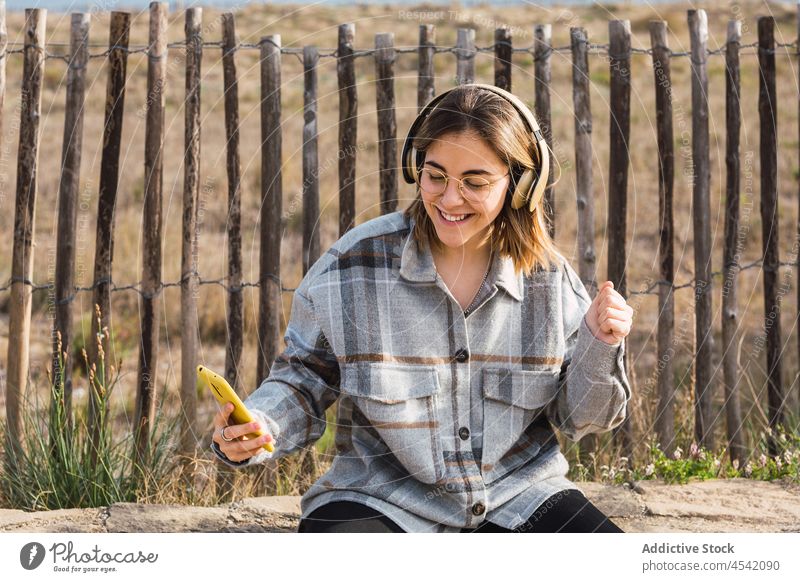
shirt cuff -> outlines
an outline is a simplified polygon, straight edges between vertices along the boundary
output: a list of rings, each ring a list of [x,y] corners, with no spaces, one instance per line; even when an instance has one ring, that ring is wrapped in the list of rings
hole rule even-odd
[[[219,449],[218,444],[213,440],[211,444],[211,449],[219,459],[227,465],[233,467],[240,467],[249,464],[250,459],[245,459],[247,460],[237,462],[231,460]]]
[[[587,378],[606,376],[612,373],[619,358],[624,352],[624,338],[611,345],[593,335],[586,322],[585,314],[581,319],[575,351],[572,358],[572,363],[582,367]]]

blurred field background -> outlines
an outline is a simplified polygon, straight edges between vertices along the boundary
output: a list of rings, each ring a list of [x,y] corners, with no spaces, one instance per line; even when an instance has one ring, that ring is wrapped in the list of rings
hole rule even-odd
[[[729,19],[742,19],[742,45],[756,41],[756,17],[771,14],[777,19],[776,42],[792,43],[797,35],[795,4],[767,2],[701,3],[652,5],[618,4],[558,7],[358,6],[247,5],[234,13],[241,43],[254,43],[267,34],[281,34],[283,48],[316,44],[324,56],[336,49],[338,24],[355,22],[355,48],[374,48],[374,33],[392,31],[398,48],[417,46],[419,24],[436,24],[439,46],[455,46],[458,27],[476,28],[476,46],[492,45],[496,26],[512,26],[514,47],[532,46],[534,24],[552,23],[552,46],[568,46],[570,26],[586,27],[590,43],[608,43],[608,20],[630,19],[633,48],[650,48],[648,21],[667,20],[672,51],[689,51],[687,8],[704,8],[708,14],[710,50],[724,46]],[[631,142],[628,202],[627,291],[642,291],[658,278],[658,173],[654,82],[651,55],[632,55]],[[218,280],[227,274],[226,231],[227,190],[221,50],[207,47],[202,64],[202,168],[199,235],[201,278]],[[129,55],[113,278],[116,285],[137,284],[141,277],[144,127],[148,57],[142,53]],[[56,214],[64,118],[66,63],[58,59],[46,60],[35,234],[34,282],[44,285],[54,279]],[[283,287],[295,288],[301,279],[303,55],[282,56],[284,235],[281,253]],[[238,51],[243,184],[242,219],[245,281],[258,281],[260,189],[260,89],[258,50]],[[778,174],[781,260],[796,260],[798,189],[798,62],[791,48],[778,50]],[[76,286],[92,285],[98,183],[106,82],[105,60],[91,59],[88,72],[76,262]],[[180,280],[184,73],[183,49],[169,50],[164,171],[164,283]],[[675,148],[675,264],[677,285],[693,279],[690,58],[672,59]],[[577,265],[571,62],[569,53],[555,52],[552,58],[553,147],[563,173],[556,187],[557,245]],[[741,219],[741,265],[761,257],[761,222],[759,213],[758,60],[754,49],[742,49]],[[763,285],[759,269],[749,269],[738,275],[741,325],[740,363],[747,381],[742,384],[742,407],[750,447],[766,427],[765,353],[755,345],[764,328]],[[629,296],[637,315],[628,342],[634,393],[629,413],[633,420],[637,454],[645,455],[655,412],[657,294]],[[335,58],[322,56],[318,66],[321,239],[323,251],[338,238],[338,95]],[[137,292],[112,292],[110,360],[122,362],[122,375],[111,404],[117,431],[132,430],[140,325]],[[10,279],[22,54],[8,55],[0,172],[0,285]],[[357,187],[357,224],[378,216],[379,189],[374,61],[371,56],[356,58],[359,104]],[[607,203],[609,139],[609,68],[606,56],[590,55],[598,266],[598,281],[605,280]],[[725,56],[715,54],[708,59],[710,123],[713,271],[721,271],[725,197]],[[694,338],[693,295],[688,288],[676,292],[676,423],[683,438],[691,440],[693,429],[692,391]],[[158,390],[167,392],[159,407],[171,417],[179,415],[180,357],[180,286],[162,291]],[[199,294],[200,360],[213,369],[224,369],[226,325],[225,289],[219,285],[203,285]],[[797,411],[796,273],[783,267],[779,283],[786,284],[781,321],[784,343],[783,378],[790,411]],[[46,407],[51,321],[46,310],[47,290],[34,292],[31,355],[32,386]],[[417,55],[398,53],[395,68],[398,151],[417,110]],[[90,332],[91,293],[81,293],[75,302],[74,408],[77,415],[86,413],[86,380],[80,352]],[[264,379],[256,377],[258,290],[246,287],[243,377],[248,394]],[[533,55],[514,53],[512,91],[532,106],[534,93]],[[454,85],[455,54],[436,54],[436,94]],[[69,14],[50,12],[47,18],[47,43],[69,43]],[[0,293],[0,374],[4,374],[8,336],[8,291]],[[714,278],[715,367],[722,361],[720,275]],[[204,8],[203,40],[221,40],[220,10]],[[493,54],[480,51],[475,57],[476,82],[494,82]],[[93,12],[90,42],[108,45],[108,12]],[[131,45],[147,45],[148,14],[145,8],[132,18]],[[7,13],[9,47],[23,41],[23,13]],[[718,371],[716,443],[725,442],[721,367]],[[198,419],[210,432],[216,402],[203,390]],[[170,12],[169,42],[183,41],[184,13]],[[405,208],[415,193],[400,177],[400,208]],[[287,481],[285,493],[302,493],[308,480]],[[317,450],[330,452],[333,422]],[[291,303],[291,293],[284,293],[284,326]],[[51,46],[49,51],[66,54],[68,46]]]

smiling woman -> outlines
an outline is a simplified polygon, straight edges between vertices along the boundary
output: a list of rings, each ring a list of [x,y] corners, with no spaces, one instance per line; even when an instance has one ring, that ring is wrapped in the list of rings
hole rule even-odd
[[[494,251],[512,258],[515,268],[527,274],[538,268],[549,268],[558,263],[557,251],[546,226],[542,190],[525,182],[525,171],[535,173],[540,181],[547,182],[547,168],[539,166],[546,146],[530,134],[539,128],[531,112],[527,125],[513,95],[508,98],[478,84],[470,84],[450,91],[429,104],[430,111],[422,114],[419,129],[412,126],[406,144],[417,170],[410,172],[418,186],[418,195],[405,212],[416,224],[414,235],[419,243],[424,239],[430,246],[438,272],[459,303],[467,311],[481,292]],[[521,208],[515,208],[512,199],[517,188],[537,191],[538,199],[525,201]]]
[[[467,310],[482,285],[489,267],[492,247],[491,229],[503,207],[510,179],[506,167],[489,145],[473,129],[461,132],[449,134],[434,142],[426,153],[425,165],[418,173],[420,200],[436,232],[432,251],[437,270],[463,309]]]
[[[419,242],[425,238],[440,265],[462,263],[470,256],[475,264],[485,265],[490,248],[511,257],[516,269],[528,274],[536,268],[547,268],[558,262],[558,253],[547,228],[541,187],[535,189],[526,181],[532,173],[543,182],[547,181],[546,146],[542,140],[532,139],[532,132],[538,134],[538,126],[529,110],[533,128],[527,127],[521,111],[507,98],[474,83],[451,90],[439,100],[416,130],[408,135],[417,172],[410,172],[418,186],[418,196],[405,212],[418,225],[413,234]],[[532,211],[521,211],[511,203],[515,192],[527,190],[539,194],[523,205]],[[447,216],[468,214],[467,221],[453,224]]]
[[[222,460],[233,466],[253,465],[309,447],[326,432],[326,409],[337,402],[336,455],[331,466],[302,496],[299,532],[580,532],[621,532],[566,476],[569,468],[553,429],[573,440],[617,427],[624,419],[631,389],[624,368],[624,338],[630,330],[630,307],[605,283],[593,302],[578,276],[550,239],[542,211],[542,196],[547,177],[547,149],[532,113],[512,95],[484,85],[468,83],[433,99],[411,126],[403,152],[403,176],[418,185],[418,196],[406,211],[388,213],[352,228],[312,265],[295,291],[284,350],[275,360],[265,381],[244,403],[275,441],[274,452],[258,451],[238,436],[254,427],[221,425],[229,438],[215,431],[213,447]]]

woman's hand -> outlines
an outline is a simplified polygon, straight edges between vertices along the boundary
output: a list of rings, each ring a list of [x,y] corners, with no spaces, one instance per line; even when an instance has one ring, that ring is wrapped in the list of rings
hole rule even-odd
[[[617,343],[626,337],[630,332],[632,326],[633,308],[628,305],[625,300],[613,287],[613,282],[609,280],[601,284],[597,295],[585,315],[587,326],[597,338],[609,344]]]
[[[246,460],[262,451],[262,446],[267,442],[273,441],[272,435],[267,432],[267,428],[257,422],[234,425],[228,425],[229,417],[234,408],[233,404],[228,403],[214,416],[214,423],[215,429],[212,437],[226,457],[232,461],[237,462]],[[248,439],[246,435],[259,429],[265,430],[265,434],[255,439]],[[225,428],[225,437],[233,440],[229,442],[222,439],[221,430]]]

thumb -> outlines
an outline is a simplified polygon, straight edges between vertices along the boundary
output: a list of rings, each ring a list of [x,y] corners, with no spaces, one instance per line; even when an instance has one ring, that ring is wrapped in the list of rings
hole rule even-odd
[[[234,406],[233,403],[227,402],[224,407],[222,412],[223,418],[227,425],[230,416],[233,410],[234,410]]]

